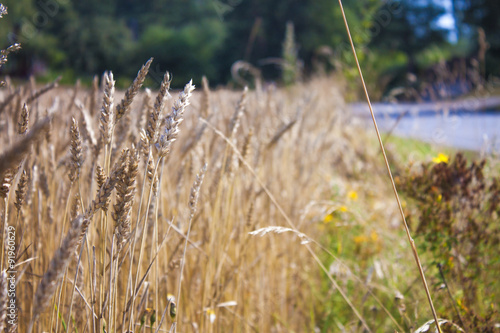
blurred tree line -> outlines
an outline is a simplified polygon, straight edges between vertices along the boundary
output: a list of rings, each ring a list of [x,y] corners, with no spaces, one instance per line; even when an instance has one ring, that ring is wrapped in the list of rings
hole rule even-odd
[[[342,68],[348,77],[355,74],[338,2],[330,0],[70,0],[2,0],[10,13],[0,21],[0,39],[5,45],[20,41],[23,50],[10,58],[6,71],[11,75],[24,77],[35,73],[48,79],[62,73],[66,82],[74,81],[76,77],[88,77],[108,69],[113,71],[122,85],[126,84],[149,57],[154,57],[155,61],[150,75],[150,86],[160,79],[167,69],[173,73],[174,85],[179,86],[191,78],[199,82],[203,74],[214,84],[225,84],[231,81],[231,66],[237,61],[242,60],[260,70],[264,79],[275,80],[300,77],[290,74],[290,61],[298,60],[295,69],[306,75]],[[364,67],[374,83],[392,71],[412,71],[441,57],[452,57],[457,47],[449,44],[449,31],[436,24],[446,10],[441,0],[345,0],[345,9]],[[461,55],[469,55],[479,46],[473,43],[477,25],[483,27],[488,42],[487,73],[500,74],[499,2],[484,0],[452,0]],[[287,31],[289,36],[285,43]]]

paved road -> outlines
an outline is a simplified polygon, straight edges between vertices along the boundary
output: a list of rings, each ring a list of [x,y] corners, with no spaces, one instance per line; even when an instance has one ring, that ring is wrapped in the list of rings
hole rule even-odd
[[[393,115],[408,112],[413,114],[440,113],[447,110],[450,111],[469,111],[500,110],[500,96],[491,96],[493,97],[481,98],[468,98],[460,100],[452,101],[427,102],[419,103],[373,103],[373,109],[376,114],[384,114]],[[359,102],[350,104],[351,108],[355,115],[362,116],[369,116],[369,110],[367,104],[363,102]]]
[[[425,103],[416,104],[412,103],[396,104],[374,103],[374,109],[379,127],[384,132],[391,132],[395,135],[406,137],[411,137],[438,145],[451,146],[464,149],[489,152],[493,150],[500,152],[500,111],[495,111],[500,105],[500,97],[491,97],[486,99],[471,99],[453,102]],[[371,118],[366,104],[356,103],[351,105],[352,112],[366,121],[367,126],[371,126]]]

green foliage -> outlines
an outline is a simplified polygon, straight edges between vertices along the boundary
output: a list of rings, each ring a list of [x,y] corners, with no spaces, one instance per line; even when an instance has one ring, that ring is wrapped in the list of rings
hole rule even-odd
[[[446,31],[442,28],[436,26],[437,19],[444,13],[444,8],[440,5],[433,1],[428,0],[422,1],[401,0],[390,2],[383,6],[382,10],[389,12],[388,24],[379,31],[372,39],[372,45],[379,48],[390,50],[399,50],[404,52],[408,55],[410,67],[415,65],[414,57],[420,51],[427,46],[433,44],[441,44],[445,43]],[[434,27],[431,29],[426,27]]]
[[[362,65],[366,68],[372,69],[370,75],[374,78],[378,78],[376,86],[370,87],[380,94],[394,87],[405,83],[406,73],[411,72],[416,74],[421,70],[444,59],[436,51],[428,52],[428,47],[434,47],[438,50],[447,44],[447,37],[448,31],[437,25],[437,21],[445,12],[443,5],[435,1],[427,0],[420,1],[404,0],[395,0],[385,2],[376,13],[369,33],[370,37],[367,42],[370,52],[376,55],[368,58],[375,60]],[[422,56],[426,59],[425,65],[421,60]],[[429,56],[433,56],[432,61],[427,61]],[[371,68],[372,63],[377,69]],[[386,61],[381,60],[385,57]]]
[[[23,45],[23,50],[11,64],[10,71],[13,75],[27,76],[34,71],[33,62],[35,58],[51,70],[63,72],[69,67],[78,74],[101,74],[105,69],[113,70],[117,78],[134,75],[133,70],[152,54],[158,62],[156,76],[161,77],[160,71],[170,70],[174,75],[174,85],[192,77],[199,77],[204,74],[214,83],[228,81],[231,65],[239,59],[264,68],[265,78],[276,79],[282,74],[282,66],[276,66],[280,62],[264,60],[275,59],[283,53],[282,42],[285,35],[287,22],[293,22],[295,29],[295,44],[286,51],[283,59],[287,69],[283,73],[285,83],[295,80],[297,61],[288,57],[305,60],[306,66],[315,58],[319,47],[328,45],[343,60],[351,58],[345,47],[346,37],[337,2],[312,0],[302,1],[293,0],[275,1],[250,0],[246,1],[148,0],[105,1],[5,0],[11,13],[0,28],[0,38],[9,42],[20,41]],[[379,0],[365,0],[346,3],[346,9],[358,43],[367,44],[366,34],[361,33],[368,28],[376,10],[380,5]],[[149,78],[150,84],[156,84],[154,76]]]
[[[0,27],[0,38],[10,43],[21,42],[24,50],[10,63],[11,74],[26,76],[34,71],[33,60],[36,59],[47,66],[50,72],[66,72],[69,67],[78,74],[99,74],[106,70],[111,70],[116,73],[117,77],[134,75],[136,67],[153,54],[159,61],[158,69],[182,73],[183,76],[174,76],[174,82],[184,82],[191,77],[207,74],[210,78],[216,74],[218,66],[213,66],[216,54],[222,47],[226,34],[224,22],[219,20],[209,4],[197,1],[175,1],[151,1],[147,4],[141,1],[129,0],[127,6],[118,1],[60,1],[6,0],[5,4],[11,13]]]
[[[296,80],[298,72],[309,74],[334,68],[344,73],[350,81],[356,82],[354,64],[338,2],[326,0],[212,0],[208,1],[188,0],[112,0],[108,1],[46,0],[4,0],[10,12],[0,27],[0,39],[8,43],[21,42],[24,50],[14,57],[6,69],[10,74],[24,77],[47,70],[62,73],[71,68],[78,76],[100,74],[106,69],[113,70],[117,78],[133,76],[136,68],[152,55],[159,61],[154,75],[146,81],[155,86],[163,71],[168,70],[174,74],[174,85],[178,85],[190,78],[198,78],[205,74],[212,83],[228,82],[230,75],[230,67],[236,61],[243,60],[262,70],[264,79],[273,80],[281,78],[286,85]],[[422,67],[453,56],[452,52],[445,48],[447,32],[437,27],[436,22],[444,9],[434,1],[389,0],[361,0],[344,2],[353,38],[372,90],[381,91],[386,85],[388,80],[415,66]],[[491,49],[487,55],[487,70],[494,71],[498,50],[494,32],[498,30],[497,19],[498,5],[483,0],[470,5],[469,0],[456,0],[456,13],[463,12],[463,22],[471,26],[484,26]],[[294,44],[282,45],[288,21],[294,24]],[[469,52],[473,43],[468,43]]]
[[[307,18],[311,25],[309,29],[298,40],[303,43],[305,49],[310,53],[317,52],[318,47],[325,45],[331,47],[336,57],[342,62],[346,64],[350,67],[354,66],[354,61],[345,31],[344,22],[337,1],[318,1],[308,7]],[[353,2],[345,3],[345,10],[354,41],[359,52],[358,56],[363,59],[365,51],[364,50],[373,37],[370,30],[374,23],[381,5],[380,1],[376,0],[363,0]]]
[[[212,65],[219,50],[225,39],[225,33],[222,22],[215,19],[209,20],[204,20],[195,24],[188,24],[180,28],[170,28],[159,25],[150,26],[144,33],[140,39],[136,54],[140,55],[140,59],[146,58],[148,55],[152,55],[158,64],[156,69],[163,72],[167,70],[175,69],[173,76],[173,85],[179,85],[193,78],[197,81],[201,81],[201,74],[203,73],[210,77],[216,76],[216,67]]]
[[[470,330],[475,331],[487,328],[476,326],[474,318],[488,315],[490,306],[498,303],[498,298],[495,294],[499,287],[496,273],[500,267],[500,257],[498,251],[500,243],[500,177],[485,177],[485,161],[473,162],[469,164],[462,154],[458,153],[450,164],[444,161],[435,165],[423,164],[419,172],[409,172],[398,181],[399,188],[413,200],[418,213],[407,217],[419,241],[417,241],[423,251],[431,255],[433,263],[442,265],[445,275],[460,292],[456,300]]]

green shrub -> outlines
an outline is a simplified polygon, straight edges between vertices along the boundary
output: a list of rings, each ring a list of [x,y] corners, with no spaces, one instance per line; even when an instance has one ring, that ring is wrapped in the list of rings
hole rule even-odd
[[[418,212],[407,217],[417,237],[421,237],[424,241],[417,242],[424,252],[432,255],[432,263],[442,266],[443,276],[457,289],[454,297],[454,301],[464,316],[465,325],[473,331],[486,329],[491,322],[485,318],[491,317],[491,310],[498,300],[497,293],[500,286],[496,275],[499,270],[499,258],[498,247],[500,243],[500,178],[485,175],[486,160],[470,162],[459,152],[449,164],[446,157],[435,159],[434,164],[423,164],[418,172],[409,171],[398,180],[400,189],[412,200]]]

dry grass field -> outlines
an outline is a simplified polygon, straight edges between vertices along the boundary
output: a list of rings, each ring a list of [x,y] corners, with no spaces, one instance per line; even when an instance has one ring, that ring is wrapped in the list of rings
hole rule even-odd
[[[200,88],[187,83],[183,91],[170,91],[168,73],[157,91],[140,89],[151,62],[147,62],[128,91],[115,91],[112,72],[94,80],[94,88],[39,86],[31,82],[15,86],[8,78],[0,96],[0,152],[2,244],[0,326],[10,332],[392,332],[413,331],[432,318],[408,242],[407,244],[373,130],[357,125],[347,111],[339,78],[320,78],[288,88],[265,87],[254,90],[209,90],[206,80]],[[436,273],[428,279],[440,314],[451,321],[455,313]],[[395,168],[403,170],[408,156],[389,149],[389,157]],[[9,305],[15,295],[17,320],[11,321]],[[424,269],[436,272],[429,260],[423,260]]]

